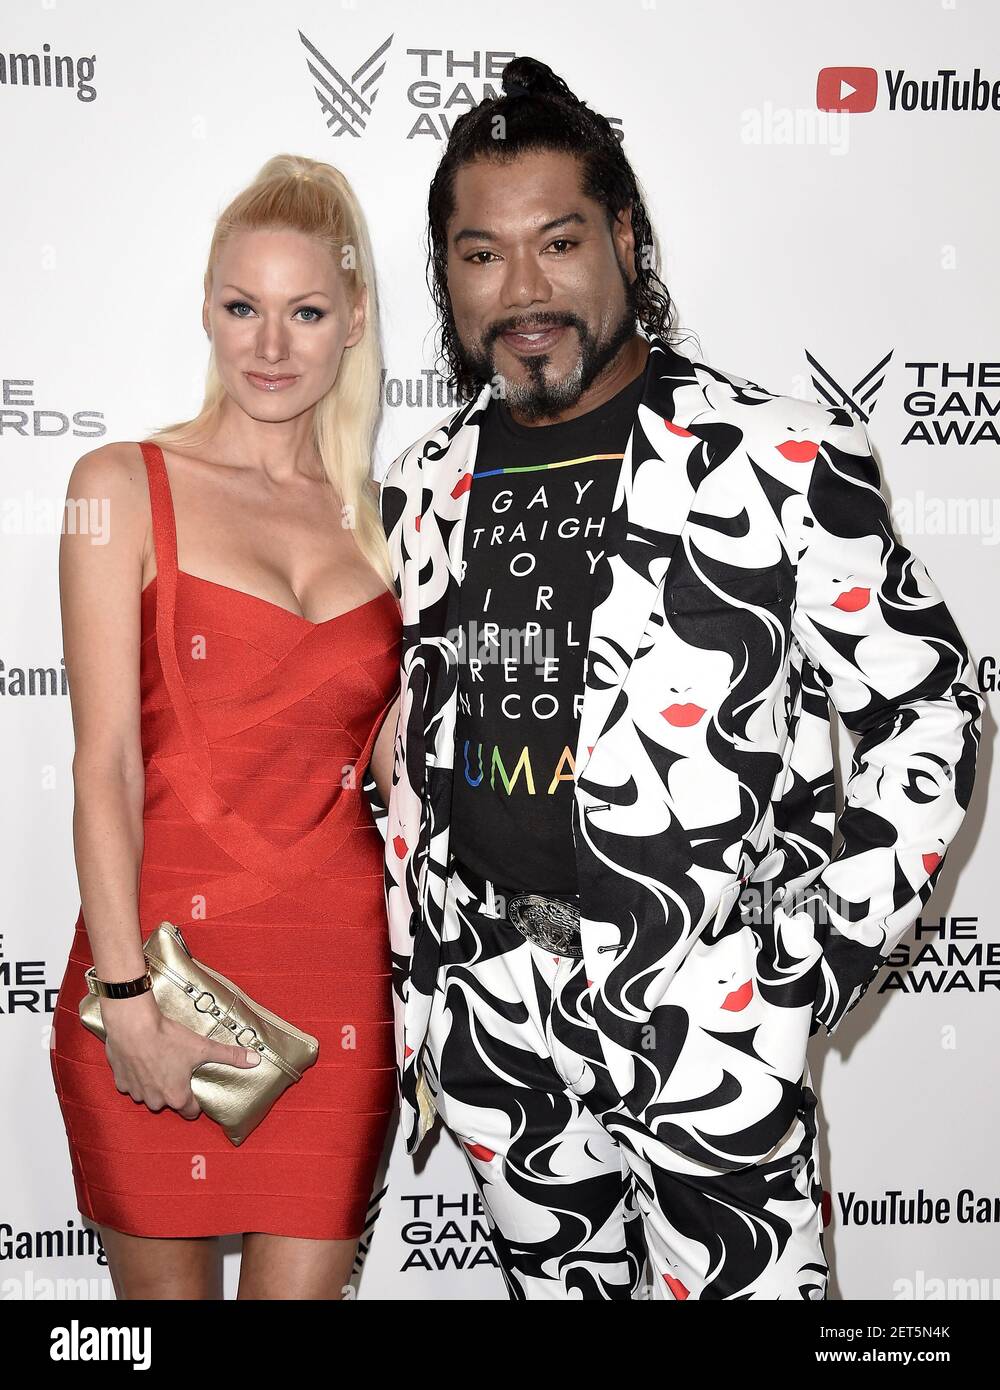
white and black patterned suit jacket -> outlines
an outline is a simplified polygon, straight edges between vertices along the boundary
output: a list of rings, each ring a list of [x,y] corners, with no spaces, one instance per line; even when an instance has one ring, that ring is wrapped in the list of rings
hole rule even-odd
[[[599,563],[576,756],[573,816],[584,958],[601,1048],[626,1108],[670,1146],[716,1170],[733,1171],[762,1159],[787,1131],[799,1102],[807,1041],[822,1023],[830,1033],[856,1004],[929,897],[971,799],[984,704],[963,639],[926,568],[894,535],[865,427],[845,409],[773,394],[742,378],[690,360],[651,336],[643,393],[620,472],[605,555]],[[397,1061],[406,1151],[414,1152],[434,1118],[421,1070],[421,1051],[437,973],[449,840],[458,661],[458,591],[469,486],[488,386],[394,459],[381,485],[381,509],[404,619],[400,712],[388,809],[368,773],[364,786],[386,844],[385,881],[393,959]],[[829,702],[859,739],[837,819]]]

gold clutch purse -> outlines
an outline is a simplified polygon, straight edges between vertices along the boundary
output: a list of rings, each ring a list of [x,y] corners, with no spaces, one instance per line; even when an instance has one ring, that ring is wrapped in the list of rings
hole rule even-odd
[[[162,1013],[212,1041],[235,1043],[258,1052],[262,1060],[252,1069],[205,1061],[191,1073],[191,1090],[205,1114],[218,1123],[233,1144],[240,1145],[265,1117],[275,1100],[317,1060],[319,1041],[254,1002],[231,981],[192,957],[178,927],[165,920],[146,939],[143,949],[152,980],[152,991]],[[94,965],[86,973],[88,993],[78,1005],[82,1023],[102,1040],[106,1038],[99,997],[90,990],[90,978],[97,978]]]

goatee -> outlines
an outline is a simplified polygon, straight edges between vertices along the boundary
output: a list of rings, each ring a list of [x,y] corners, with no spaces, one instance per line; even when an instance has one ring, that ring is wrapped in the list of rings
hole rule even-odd
[[[598,336],[592,335],[586,323],[574,315],[541,316],[530,321],[540,327],[564,325],[577,334],[580,350],[578,358],[567,376],[558,381],[547,380],[546,372],[551,354],[543,353],[520,358],[526,377],[514,379],[496,366],[495,342],[511,324],[501,324],[491,333],[484,350],[469,351],[461,344],[459,349],[465,369],[476,381],[493,383],[495,392],[510,410],[531,423],[554,416],[577,404],[581,397],[638,330],[634,286],[623,277],[626,293],[626,304],[617,322],[611,325],[609,313],[602,318]]]

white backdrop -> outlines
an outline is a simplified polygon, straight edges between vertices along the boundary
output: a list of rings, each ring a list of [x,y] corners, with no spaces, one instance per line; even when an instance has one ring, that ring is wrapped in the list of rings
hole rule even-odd
[[[527,53],[549,63],[585,101],[619,122],[660,243],[660,271],[693,338],[681,350],[782,393],[849,401],[866,416],[900,531],[937,580],[976,658],[990,703],[975,801],[918,933],[829,1044],[814,1038],[810,1058],[820,1103],[833,1299],[1000,1297],[996,1079],[1000,950],[992,896],[1000,802],[988,804],[997,665],[998,411],[1000,392],[996,247],[1000,18],[992,0],[757,0],[595,0],[553,8],[518,0],[498,6],[269,0],[6,1],[0,36],[0,101],[6,157],[2,299],[0,729],[4,866],[0,953],[3,1131],[0,1140],[0,1292],[4,1298],[114,1296],[106,1266],[82,1252],[66,1142],[48,1067],[48,1025],[80,903],[72,850],[71,717],[62,664],[56,555],[66,481],[74,460],[103,440],[140,439],[161,424],[196,412],[207,353],[200,317],[203,265],[215,215],[273,152],[302,152],[339,165],[354,184],[369,219],[380,274],[387,400],[375,471],[451,409],[433,367],[433,319],[424,274],[425,194],[452,120],[490,90],[510,56]],[[363,1298],[504,1298],[471,1179],[457,1146],[440,1129],[417,1167],[395,1147],[358,1287]],[[362,126],[346,132],[325,83],[364,83],[381,66]],[[983,110],[942,110],[943,69],[978,84]],[[846,117],[817,110],[817,76],[837,64],[875,71],[826,76],[830,91],[861,109]],[[68,56],[72,84],[46,82],[46,58]],[[891,1203],[925,1196],[934,1220],[914,1220]],[[227,1241],[227,1287],[234,1291],[238,1241]]]

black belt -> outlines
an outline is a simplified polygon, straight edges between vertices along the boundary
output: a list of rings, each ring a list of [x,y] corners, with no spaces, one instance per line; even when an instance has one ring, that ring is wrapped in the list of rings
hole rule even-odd
[[[527,940],[557,955],[582,959],[579,894],[537,894],[514,888],[506,888],[474,871],[452,854],[451,865],[480,901],[488,901],[491,887],[494,895],[502,899],[503,917]]]

